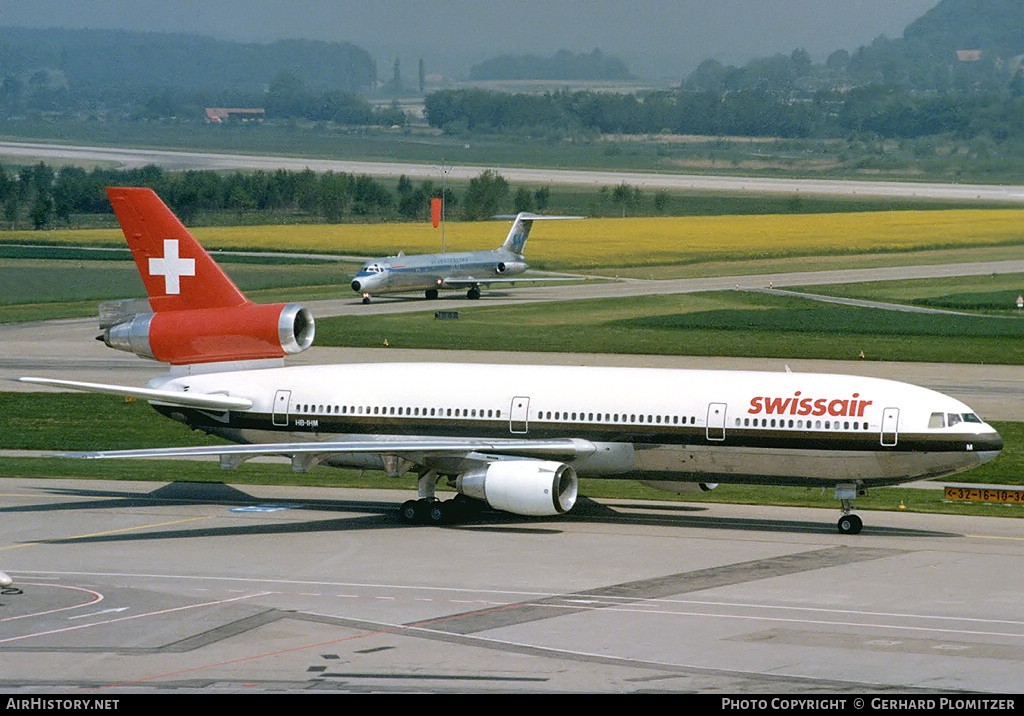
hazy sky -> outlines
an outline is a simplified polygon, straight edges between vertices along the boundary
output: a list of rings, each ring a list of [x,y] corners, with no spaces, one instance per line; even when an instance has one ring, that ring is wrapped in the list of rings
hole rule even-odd
[[[39,27],[106,28],[195,33],[242,41],[267,41],[286,37],[352,42],[370,51],[378,61],[379,72],[386,72],[397,54],[402,60],[404,73],[411,77],[420,56],[426,60],[428,71],[458,75],[474,63],[503,53],[549,55],[560,49],[586,53],[596,48],[623,58],[635,73],[658,77],[687,75],[701,60],[711,57],[726,63],[743,63],[746,59],[804,48],[817,60],[836,49],[853,50],[880,35],[897,38],[908,23],[936,5],[939,0],[719,0],[385,0],[161,0],[0,0],[0,24]]]

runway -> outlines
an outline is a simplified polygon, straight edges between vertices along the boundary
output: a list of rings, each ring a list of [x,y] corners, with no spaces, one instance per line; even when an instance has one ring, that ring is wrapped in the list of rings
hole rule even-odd
[[[832,510],[587,500],[568,519],[526,520],[491,513],[460,527],[405,527],[393,515],[402,494],[370,490],[205,486],[9,479],[3,482],[0,565],[16,582],[0,595],[0,687],[7,693],[244,693],[282,691],[485,693],[815,693],[1014,692],[1024,657],[1024,623],[1017,607],[1024,584],[1024,543],[1016,520],[872,513],[857,539],[835,534]]]
[[[88,146],[30,142],[0,142],[0,157],[14,162],[111,163],[121,168],[137,168],[152,164],[174,171],[199,170],[251,170],[329,171],[389,178],[404,176],[414,179],[469,181],[487,170],[496,170],[508,181],[515,183],[542,183],[567,186],[617,186],[624,182],[639,189],[735,193],[773,193],[786,195],[853,196],[940,200],[1021,203],[1024,199],[1024,186],[855,180],[802,179],[617,171],[551,169],[510,166],[450,166],[397,162],[379,162],[264,155]]]

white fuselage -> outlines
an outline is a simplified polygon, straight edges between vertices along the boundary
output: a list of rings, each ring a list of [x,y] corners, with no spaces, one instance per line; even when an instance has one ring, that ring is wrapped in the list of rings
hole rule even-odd
[[[493,250],[469,252],[404,256],[375,259],[366,263],[352,281],[352,290],[364,295],[374,295],[390,293],[465,287],[472,285],[487,285],[489,281],[519,275],[529,269],[521,255],[501,248]]]
[[[189,424],[244,444],[384,436],[506,439],[577,438],[595,444],[596,452],[570,462],[581,476],[619,477],[653,481],[736,482],[802,485],[880,485],[951,474],[994,458],[1003,445],[999,435],[960,401],[922,387],[874,378],[814,374],[662,369],[412,363],[287,367],[158,378],[149,383],[154,388],[225,394],[252,400],[252,409],[222,413],[155,405],[162,413],[181,412]],[[380,456],[336,455],[326,462],[331,465],[381,469]],[[433,469],[455,475],[461,466],[438,459]]]

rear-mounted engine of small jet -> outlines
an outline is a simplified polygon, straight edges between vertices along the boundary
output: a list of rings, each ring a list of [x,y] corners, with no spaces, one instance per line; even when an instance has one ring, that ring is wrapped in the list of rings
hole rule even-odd
[[[494,269],[496,274],[503,274],[507,272],[511,274],[516,274],[524,272],[528,266],[524,262],[509,261],[507,262],[499,262],[496,264]]]
[[[181,364],[269,359],[301,352],[312,345],[315,333],[314,319],[310,311],[299,304],[260,304],[248,303],[230,307],[152,312],[148,310],[148,301],[113,302],[101,305],[100,326],[104,331],[100,337],[107,346],[175,365]]]

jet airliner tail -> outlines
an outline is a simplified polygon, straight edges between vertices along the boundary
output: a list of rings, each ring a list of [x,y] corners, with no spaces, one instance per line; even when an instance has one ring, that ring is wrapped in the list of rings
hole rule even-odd
[[[107,192],[149,296],[154,312],[236,306],[246,303],[247,299],[171,211],[150,188],[108,188]]]
[[[526,212],[521,212],[514,217],[514,221],[508,235],[501,248],[519,255],[523,254],[526,242],[534,221],[541,220],[555,220],[578,219],[585,218],[580,216],[551,216],[539,215]]]
[[[312,313],[298,304],[254,304],[244,295],[151,188],[110,188],[106,189],[148,294],[148,308],[144,300],[120,301],[101,307],[101,337],[108,346],[174,365],[192,365],[276,359],[309,348],[315,335]]]

